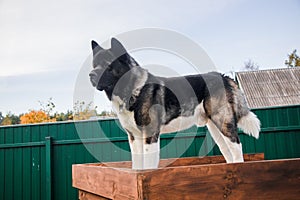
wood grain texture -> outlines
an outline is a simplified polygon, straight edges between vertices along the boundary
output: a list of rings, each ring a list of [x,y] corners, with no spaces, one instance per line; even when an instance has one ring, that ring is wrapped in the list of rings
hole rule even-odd
[[[103,197],[93,194],[89,193],[88,192],[79,190],[79,200],[110,200],[110,199]]]
[[[128,162],[114,163],[115,168],[108,167],[104,164],[93,164],[73,165],[73,186],[81,190],[80,198],[92,200],[104,198],[118,200],[136,199],[137,200],[147,200],[170,199],[174,200],[223,199],[299,199],[300,195],[300,159],[294,159],[263,161],[263,154],[245,155],[246,162],[242,163],[226,164],[222,156],[216,156],[201,158],[186,158],[162,160],[161,164],[168,166],[153,170],[133,170],[129,168],[116,168],[128,166]]]
[[[158,170],[144,174],[143,186],[143,195],[144,199],[149,199],[153,200],[160,199],[217,199],[299,199],[300,195],[300,159],[293,159],[291,160],[265,161],[259,161],[230,164],[222,164],[194,166],[174,167]]]
[[[225,158],[222,156],[207,156],[205,157],[194,157],[175,159],[164,159],[160,161],[160,167],[167,167],[186,166],[196,165],[211,164],[226,163]],[[244,154],[244,158],[245,162],[252,161],[264,160],[264,154],[262,153],[259,153],[255,154]]]
[[[211,164],[224,163],[226,162],[223,156],[207,156],[205,157],[197,157],[177,158],[165,159],[161,159],[159,164],[159,168],[169,167],[178,166],[200,165],[203,164]],[[91,166],[103,167],[118,168],[126,168],[131,169],[132,164],[133,163],[129,161],[125,161],[123,162],[113,162],[95,163],[88,164]],[[249,161],[253,161],[264,160],[264,153],[258,153],[254,154],[244,154],[244,158],[245,162]]]
[[[88,165],[82,164],[84,165],[72,165],[73,176],[72,174],[73,180],[73,187],[77,188],[84,191],[101,196],[111,199],[121,199],[119,200],[128,199],[134,199],[138,196],[137,185],[137,173],[111,168],[103,167],[99,167]]]

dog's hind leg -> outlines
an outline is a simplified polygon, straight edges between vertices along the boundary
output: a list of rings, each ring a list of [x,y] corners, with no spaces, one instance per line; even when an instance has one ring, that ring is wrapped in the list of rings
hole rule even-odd
[[[231,107],[230,104],[228,104],[224,106],[219,108],[218,110],[219,111],[214,113],[211,117],[211,119],[221,133],[225,143],[231,154],[232,158],[232,162],[243,162],[243,158],[242,145],[239,138],[238,134],[237,125],[237,121],[236,116],[234,111]]]
[[[241,145],[240,139],[237,132],[237,124],[236,124],[234,119],[230,120],[226,120],[225,118],[222,124],[215,123],[217,128],[219,129],[224,140],[226,144],[226,145],[230,152],[232,157],[232,162],[242,162],[244,161],[243,154],[242,143]],[[218,128],[221,127],[223,128]]]
[[[231,120],[223,118],[223,122],[217,121],[217,124],[215,121],[214,124],[216,125],[216,129],[219,130],[220,133],[228,150],[229,150],[232,157],[232,162],[243,162],[243,156],[242,145],[240,142],[240,140],[237,131],[237,126],[234,119]]]
[[[244,162],[242,147],[242,145],[239,141],[239,143],[235,142],[232,142],[230,138],[226,137],[224,139],[231,153],[234,164],[236,162]]]
[[[218,130],[220,130],[221,137],[222,137],[226,145],[228,150],[229,150],[232,157],[232,162],[243,162],[243,156],[242,145],[239,138],[237,131],[237,126],[236,121],[234,118],[230,118],[229,115],[225,115],[221,117],[217,115],[212,117],[212,119]]]
[[[231,152],[225,140],[226,139],[225,137],[213,122],[209,119],[208,120],[206,125],[212,137],[218,146],[227,163],[231,163],[235,160],[233,160],[233,155],[232,157]]]

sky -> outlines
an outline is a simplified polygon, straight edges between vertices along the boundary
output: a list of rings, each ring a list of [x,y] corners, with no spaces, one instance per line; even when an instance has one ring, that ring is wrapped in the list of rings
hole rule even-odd
[[[299,24],[300,14],[300,0],[222,0],[150,1],[80,0],[61,0],[57,1],[31,0],[0,0],[0,112],[5,113],[11,112],[17,114],[25,113],[32,109],[40,109],[39,101],[46,102],[49,98],[53,99],[58,113],[73,109],[74,93],[77,81],[83,65],[89,62],[91,52],[90,41],[94,39],[101,43],[115,36],[125,32],[150,27],[175,31],[187,37],[201,46],[214,63],[218,71],[225,73],[242,70],[245,62],[250,59],[262,69],[283,68],[287,54],[296,49],[300,50],[300,28]],[[132,52],[132,54],[142,66],[154,63],[170,67],[178,74],[196,73],[180,60],[161,51],[146,51]],[[103,93],[95,91],[91,88],[86,90],[94,92],[94,104],[100,110],[111,110],[110,104]]]

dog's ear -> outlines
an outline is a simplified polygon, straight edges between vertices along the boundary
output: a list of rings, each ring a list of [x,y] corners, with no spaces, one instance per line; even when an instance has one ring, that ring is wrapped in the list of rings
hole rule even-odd
[[[91,44],[94,56],[96,53],[99,53],[97,52],[104,49],[95,41],[93,40],[92,39]]]
[[[111,48],[113,53],[114,51],[114,54],[118,57],[128,52],[126,50],[124,47],[116,38],[112,38],[111,41]]]

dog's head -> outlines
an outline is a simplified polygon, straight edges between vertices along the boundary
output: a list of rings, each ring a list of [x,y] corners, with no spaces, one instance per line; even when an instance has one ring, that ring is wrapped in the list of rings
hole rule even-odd
[[[117,39],[113,38],[111,40],[111,49],[104,49],[96,42],[92,40],[93,60],[93,69],[89,75],[92,85],[101,91],[105,91],[109,99],[111,100],[113,90],[117,83],[120,78],[133,67],[138,64],[131,57],[121,43]]]

